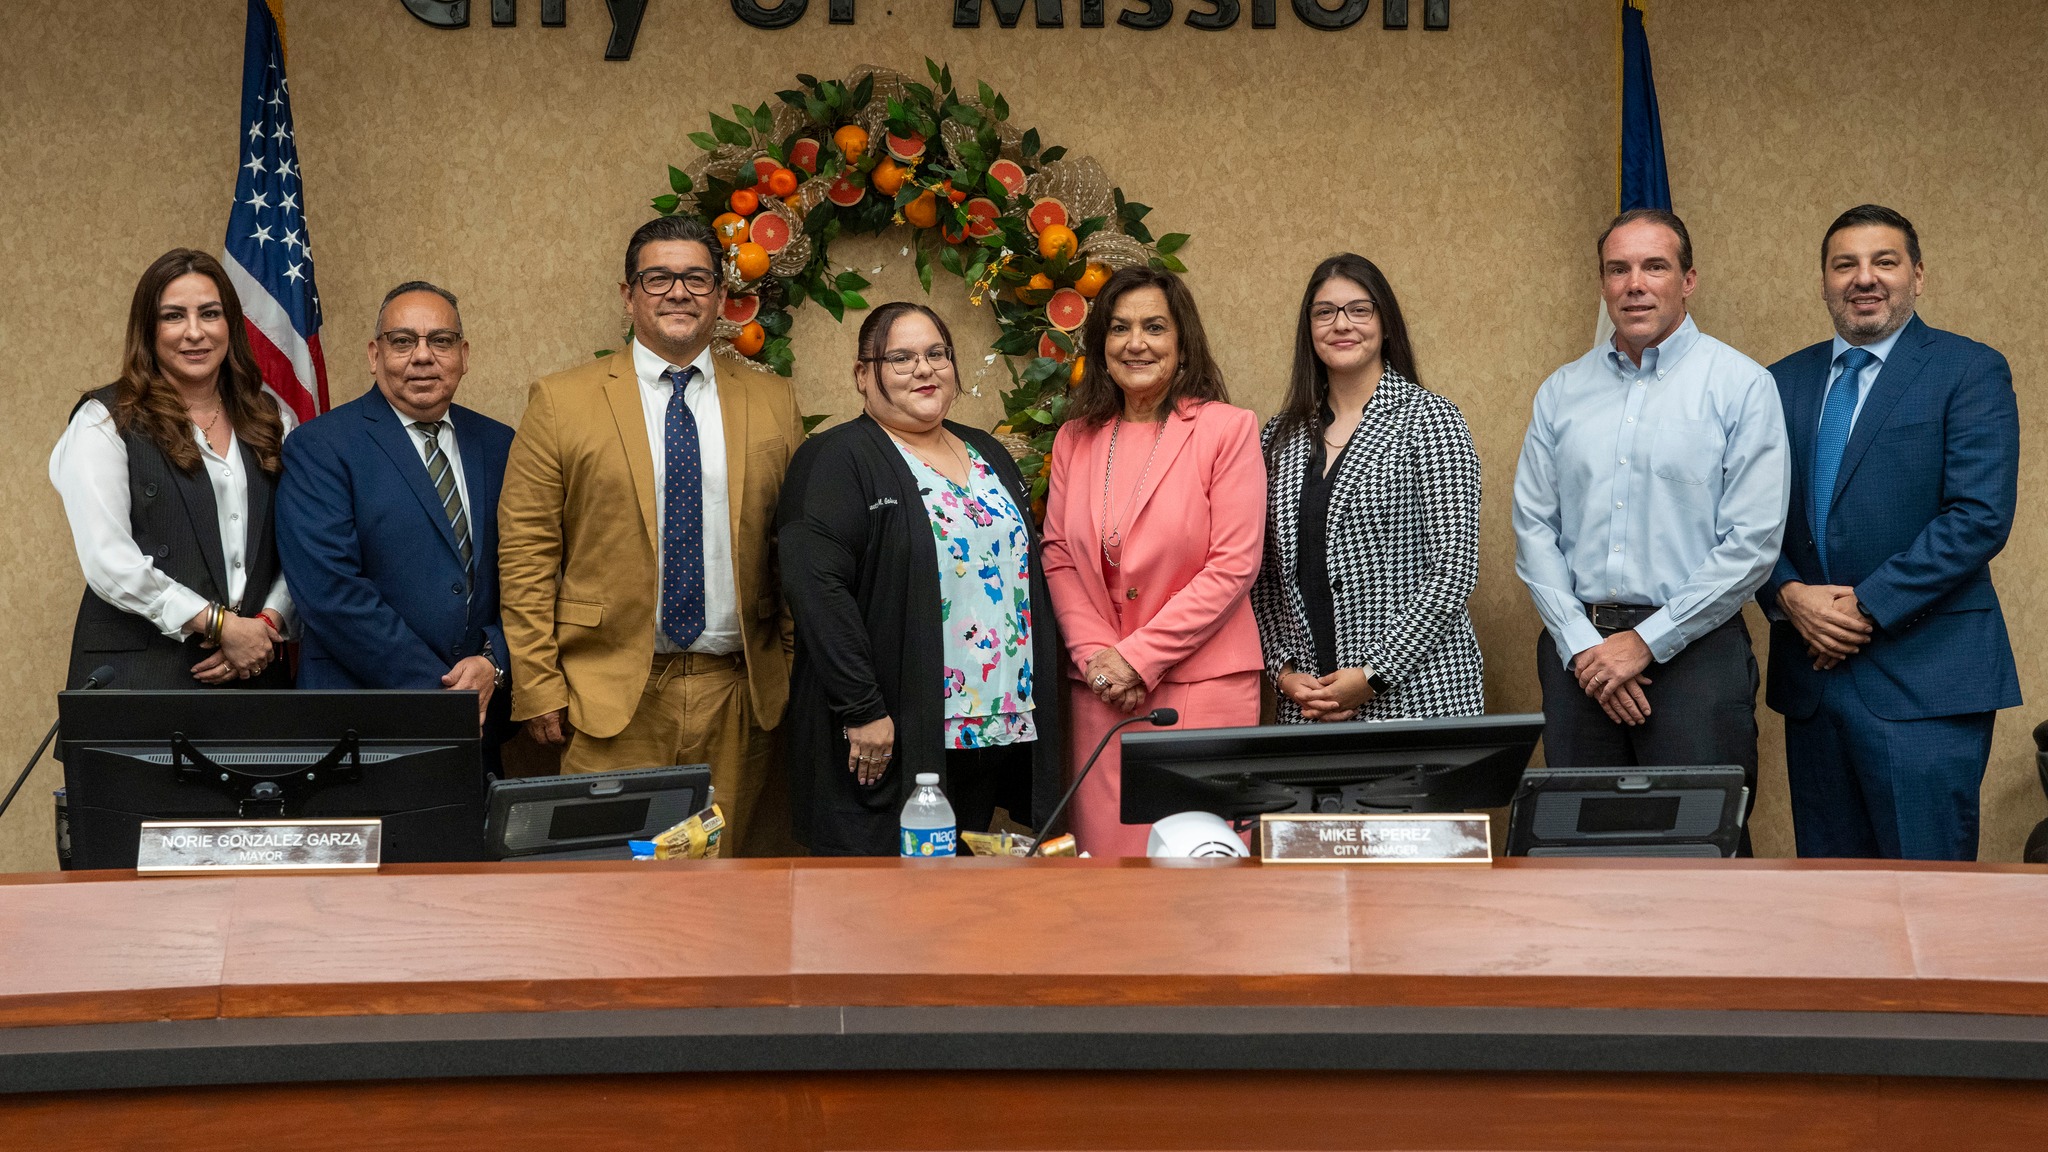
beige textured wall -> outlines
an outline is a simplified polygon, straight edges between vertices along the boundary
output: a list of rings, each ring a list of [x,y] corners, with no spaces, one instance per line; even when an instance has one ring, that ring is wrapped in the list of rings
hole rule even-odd
[[[1486,467],[1483,571],[1474,604],[1494,711],[1535,710],[1534,613],[1513,574],[1507,498],[1530,397],[1546,372],[1587,347],[1597,294],[1590,243],[1613,197],[1614,19],[1612,0],[1458,0],[1450,33],[1381,30],[1378,10],[1343,34],[1310,32],[1285,13],[1276,31],[1105,30],[949,29],[947,0],[860,0],[856,27],[827,26],[821,4],[793,30],[747,29],[715,0],[652,4],[631,62],[601,60],[608,24],[595,0],[571,3],[569,29],[541,29],[534,3],[517,29],[491,29],[484,3],[466,31],[431,30],[390,0],[288,0],[290,69],[336,400],[368,386],[361,354],[377,299],[392,282],[426,276],[460,293],[475,352],[464,400],[515,423],[528,381],[617,342],[616,268],[624,239],[710,109],[767,98],[799,70],[829,77],[864,61],[914,71],[928,54],[1004,92],[1019,122],[1102,163],[1165,229],[1192,232],[1191,275],[1238,399],[1268,414],[1279,399],[1295,296],[1316,258],[1349,247],[1380,261],[1404,298],[1426,381],[1465,409]],[[1803,4],[1659,0],[1651,27],[1677,206],[1693,226],[1702,271],[1695,310],[1704,328],[1767,362],[1829,332],[1817,295],[1816,238],[1835,211],[1866,198],[1892,203],[1920,223],[1929,258],[1928,320],[1994,342],[2013,360],[2027,431],[2023,507],[2038,509],[2043,413],[2033,397],[2048,360],[2048,338],[1997,277],[2048,259],[2039,219],[2048,182],[2048,109],[2015,78],[2048,68],[2048,27],[2005,6],[1833,0]],[[8,0],[0,9],[0,349],[0,495],[17,516],[0,549],[0,595],[10,610],[0,692],[17,703],[0,731],[0,765],[20,763],[49,721],[80,583],[59,505],[44,476],[48,449],[75,394],[111,378],[128,291],[145,263],[176,243],[217,250],[234,173],[243,0]],[[2031,778],[2031,708],[2003,716],[1986,795],[1985,857],[2010,860],[2045,805]],[[1998,572],[2029,698],[2048,702],[2037,569],[2048,556],[2048,520],[2029,510]],[[851,332],[806,309],[798,330],[799,386],[809,411],[849,412]],[[0,826],[0,870],[50,867],[48,794],[60,774],[46,765]],[[1790,854],[1777,725],[1766,711],[1758,849]],[[835,250],[877,282],[871,301],[918,291],[899,242],[863,241]],[[993,334],[942,275],[935,295],[966,345]],[[989,423],[998,369],[964,415]]]

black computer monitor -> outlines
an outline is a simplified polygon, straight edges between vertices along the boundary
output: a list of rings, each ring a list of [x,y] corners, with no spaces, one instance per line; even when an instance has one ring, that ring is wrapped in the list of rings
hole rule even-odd
[[[1208,811],[1232,820],[1250,820],[1267,813],[1380,813],[1457,811],[1507,806],[1544,727],[1540,713],[1424,719],[1131,732],[1122,737],[1122,821],[1147,824],[1181,811]]]
[[[59,693],[59,758],[63,761],[73,869],[134,868],[143,820],[377,817],[384,821],[382,859],[391,862],[484,860],[485,809],[476,695],[451,691],[128,691],[103,689]]]
[[[488,789],[487,848],[493,858],[578,859],[631,858],[630,840],[648,840],[710,806],[713,798],[710,766],[698,764],[492,781]]]

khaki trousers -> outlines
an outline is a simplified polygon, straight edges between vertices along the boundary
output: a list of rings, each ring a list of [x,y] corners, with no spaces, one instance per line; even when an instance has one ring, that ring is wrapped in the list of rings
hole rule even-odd
[[[721,857],[736,857],[745,849],[748,823],[767,780],[773,749],[772,736],[755,724],[744,661],[740,655],[655,654],[640,702],[626,729],[607,739],[573,731],[561,758],[562,774],[706,763],[710,766],[715,799],[727,823],[721,841]]]

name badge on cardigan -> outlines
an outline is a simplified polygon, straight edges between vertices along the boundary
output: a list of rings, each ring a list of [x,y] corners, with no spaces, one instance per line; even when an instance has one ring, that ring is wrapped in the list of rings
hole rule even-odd
[[[177,875],[261,872],[375,872],[381,862],[381,819],[310,819],[289,821],[146,821],[141,824],[137,869],[143,875]]]
[[[1332,864],[1457,863],[1491,864],[1490,815],[1483,813],[1417,813],[1386,815],[1350,814],[1312,815],[1262,815],[1260,831],[1261,859],[1268,863]]]

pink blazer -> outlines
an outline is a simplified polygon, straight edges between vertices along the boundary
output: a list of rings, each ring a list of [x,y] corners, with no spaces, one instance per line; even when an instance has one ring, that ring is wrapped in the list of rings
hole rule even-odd
[[[1154,462],[1124,521],[1120,588],[1106,588],[1101,555],[1101,497],[1111,426],[1064,425],[1056,437],[1051,457],[1042,557],[1053,606],[1078,678],[1092,656],[1112,645],[1152,688],[1162,681],[1191,682],[1263,667],[1259,636],[1248,594],[1260,567],[1266,520],[1266,477],[1254,412],[1222,403],[1183,405],[1166,423]],[[1121,627],[1109,604],[1114,596],[1122,608]]]

